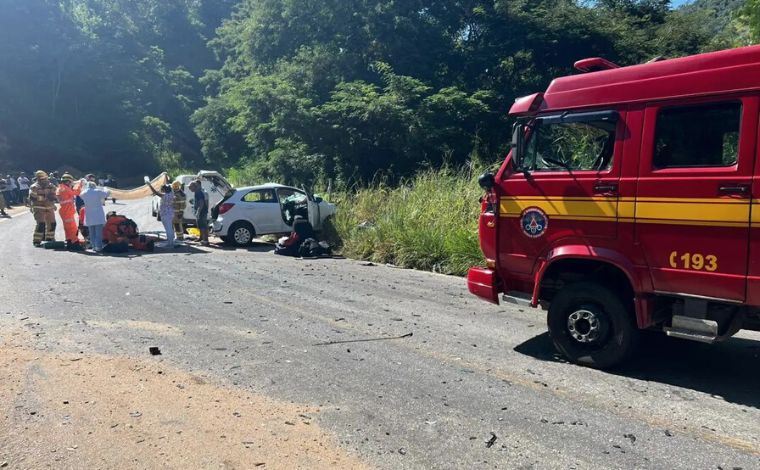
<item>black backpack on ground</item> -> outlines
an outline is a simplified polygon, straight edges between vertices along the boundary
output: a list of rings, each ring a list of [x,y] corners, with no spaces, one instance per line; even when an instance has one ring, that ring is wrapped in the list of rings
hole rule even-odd
[[[332,250],[326,242],[319,242],[313,238],[307,238],[300,246],[298,250],[298,255],[302,257],[315,257],[332,256]]]

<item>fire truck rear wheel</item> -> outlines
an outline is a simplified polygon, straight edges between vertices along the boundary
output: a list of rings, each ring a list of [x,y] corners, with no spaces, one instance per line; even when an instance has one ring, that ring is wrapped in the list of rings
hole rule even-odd
[[[548,327],[550,336],[557,350],[573,363],[600,369],[610,368],[622,362],[631,355],[638,341],[639,332],[634,320],[632,309],[614,291],[599,283],[593,282],[579,282],[565,287],[556,295],[550,306],[548,314]]]

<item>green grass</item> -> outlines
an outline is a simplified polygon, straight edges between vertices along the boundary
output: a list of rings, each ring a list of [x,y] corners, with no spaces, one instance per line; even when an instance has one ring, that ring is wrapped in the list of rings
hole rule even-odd
[[[348,257],[382,263],[389,263],[402,267],[459,275],[464,275],[470,266],[483,263],[483,258],[479,248],[477,226],[479,207],[478,199],[482,194],[474,177],[464,170],[441,169],[424,171],[397,187],[388,187],[382,184],[333,195],[333,200],[338,206],[337,214],[324,235],[339,246],[340,253]]]

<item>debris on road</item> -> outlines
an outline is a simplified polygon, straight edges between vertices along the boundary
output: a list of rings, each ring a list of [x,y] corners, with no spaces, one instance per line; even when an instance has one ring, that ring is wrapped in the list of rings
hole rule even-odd
[[[149,351],[151,355],[155,356],[160,355],[162,354],[159,348],[157,347],[149,347]]]
[[[361,266],[370,267],[375,267],[376,265],[375,263],[371,262],[365,262],[367,263],[362,263]]]
[[[637,439],[635,435],[633,434],[626,434],[622,437],[629,439],[633,445],[635,443]]]
[[[412,332],[404,335],[393,337],[386,337],[363,339],[335,341],[313,344],[313,346],[323,346],[330,345],[351,343],[366,342],[382,341],[391,340],[395,340],[408,338],[413,336]]]
[[[490,448],[494,445],[497,440],[497,437],[495,433],[491,432],[491,437],[486,443],[486,448]]]

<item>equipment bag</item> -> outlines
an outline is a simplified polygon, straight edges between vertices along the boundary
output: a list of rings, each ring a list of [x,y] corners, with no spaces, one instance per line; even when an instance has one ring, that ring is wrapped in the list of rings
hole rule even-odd
[[[299,248],[298,253],[301,257],[316,257],[329,256],[332,254],[332,250],[327,243],[323,242],[319,242],[313,238],[308,238],[303,242]]]

